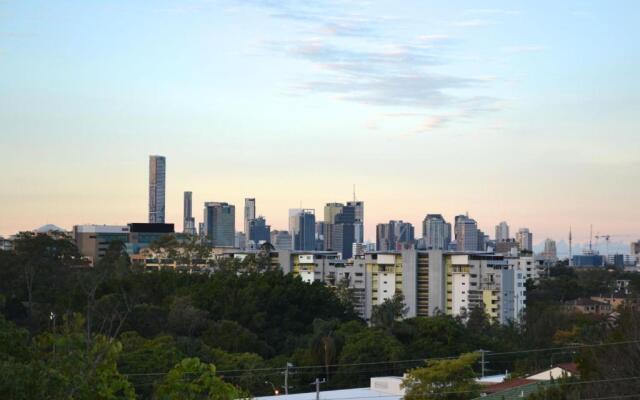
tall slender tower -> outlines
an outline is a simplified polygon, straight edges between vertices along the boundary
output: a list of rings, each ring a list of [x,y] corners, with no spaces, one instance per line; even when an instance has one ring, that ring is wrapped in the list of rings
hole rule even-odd
[[[250,221],[256,219],[256,203],[255,198],[245,198],[244,211],[244,232],[248,239],[250,228]]]
[[[572,266],[572,229],[570,225],[569,236],[569,266]]]
[[[183,233],[191,235],[196,235],[195,220],[192,215],[192,191],[184,191],[183,216]]]
[[[165,223],[165,190],[166,168],[166,160],[164,156],[155,155],[151,155],[149,159],[149,223]]]

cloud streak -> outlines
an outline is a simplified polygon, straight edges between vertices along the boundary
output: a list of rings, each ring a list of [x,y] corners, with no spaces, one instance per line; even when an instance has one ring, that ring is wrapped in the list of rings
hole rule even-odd
[[[311,68],[307,69],[305,74],[307,78],[295,85],[296,90],[303,93],[317,93],[330,95],[337,99],[386,108],[390,107],[401,108],[405,111],[415,111],[424,119],[416,132],[422,132],[443,127],[454,118],[468,119],[480,113],[495,110],[494,99],[484,96],[464,95],[465,91],[482,88],[490,84],[487,80],[442,72],[438,68],[448,63],[447,50],[456,43],[452,37],[443,32],[433,33],[426,32],[404,40],[385,38],[384,29],[391,17],[372,19],[345,12],[344,3],[310,1],[304,3],[269,0],[253,0],[249,3],[268,9],[272,17],[294,21],[300,25],[301,38],[293,40],[272,40],[263,42],[269,50],[309,63]],[[453,24],[462,27],[478,27],[496,24],[486,18],[496,14],[495,10],[475,11],[467,19]],[[429,112],[436,109],[447,112],[435,115]]]

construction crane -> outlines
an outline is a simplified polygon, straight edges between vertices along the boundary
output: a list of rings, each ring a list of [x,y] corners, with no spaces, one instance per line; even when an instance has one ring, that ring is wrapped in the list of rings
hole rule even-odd
[[[608,262],[609,252],[609,241],[612,235],[604,234],[602,235],[595,235],[596,241],[596,248],[598,248],[598,240],[600,239],[604,239],[606,243],[606,261],[604,262]]]

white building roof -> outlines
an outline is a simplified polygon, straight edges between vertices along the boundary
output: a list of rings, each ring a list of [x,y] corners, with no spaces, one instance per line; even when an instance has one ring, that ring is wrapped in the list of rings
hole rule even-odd
[[[122,225],[95,225],[89,224],[87,225],[78,225],[74,228],[80,233],[129,233],[129,227]]]
[[[355,399],[368,399],[373,398],[381,400],[400,400],[404,395],[404,389],[400,386],[402,382],[402,377],[378,377],[376,378],[371,378],[371,384],[369,388],[363,388],[323,391],[321,389],[319,398],[324,400]],[[269,400],[316,400],[316,391],[311,392],[286,395],[282,394],[275,396],[267,396],[257,397],[254,399]]]
[[[571,377],[573,373],[559,366],[543,371],[531,376],[527,377],[527,379],[533,380],[548,381],[552,379],[556,380],[561,378],[566,375],[566,376]]]

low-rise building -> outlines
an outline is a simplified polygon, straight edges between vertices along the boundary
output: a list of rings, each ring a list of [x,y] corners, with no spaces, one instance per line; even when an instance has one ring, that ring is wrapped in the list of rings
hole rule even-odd
[[[13,249],[13,245],[12,240],[1,237],[0,238],[0,251],[10,251]]]
[[[84,257],[93,265],[103,258],[112,242],[117,241],[122,243],[123,245],[129,242],[130,238],[130,227],[121,225],[77,225],[73,227],[73,238],[80,253]]]
[[[613,310],[613,305],[609,303],[599,301],[588,298],[580,298],[575,300],[567,301],[563,304],[563,309],[568,312],[574,312],[588,314],[606,315],[610,314]]]

